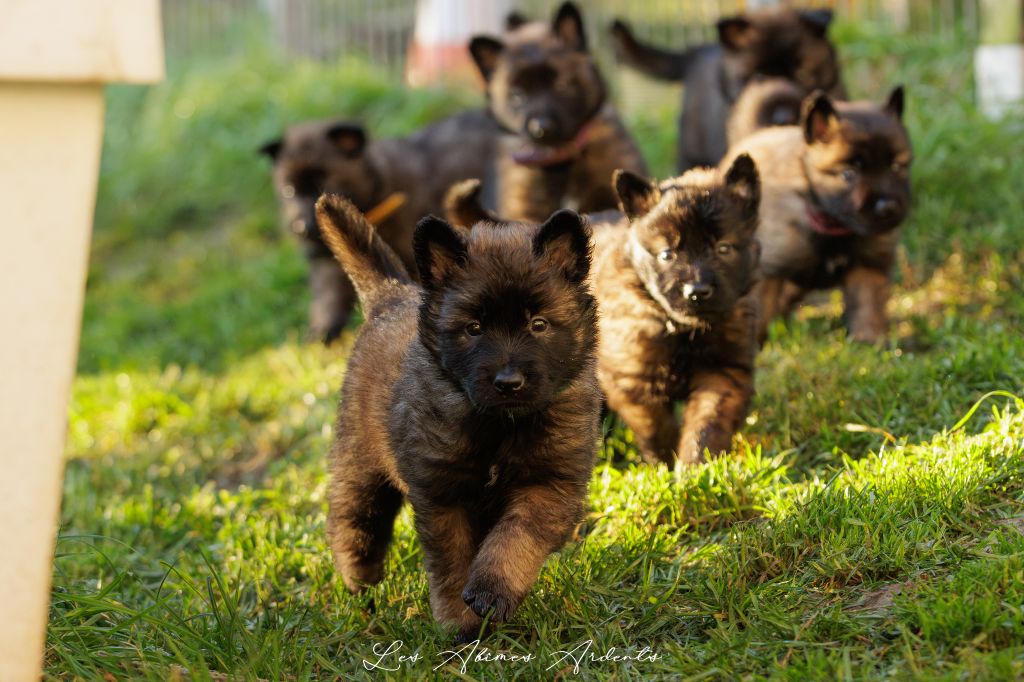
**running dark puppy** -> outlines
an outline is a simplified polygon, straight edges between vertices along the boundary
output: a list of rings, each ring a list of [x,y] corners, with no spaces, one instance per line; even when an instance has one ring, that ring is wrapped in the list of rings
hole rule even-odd
[[[592,282],[600,310],[599,379],[609,405],[633,431],[642,456],[651,463],[699,463],[706,449],[714,455],[730,447],[732,436],[745,416],[754,388],[757,310],[752,292],[759,250],[755,238],[760,190],[758,171],[749,157],[740,157],[722,176],[712,169],[697,169],[657,185],[627,171],[617,171],[613,181],[624,214],[615,210],[593,215],[595,246]],[[450,221],[463,225],[494,218],[479,201],[479,181],[467,180],[452,187],[445,202]],[[682,430],[675,417],[675,403],[686,401]]]
[[[450,117],[403,138],[370,141],[361,124],[334,120],[305,122],[288,128],[283,137],[260,148],[274,162],[273,177],[284,225],[297,236],[309,264],[312,293],[310,324],[312,335],[328,343],[343,330],[356,300],[352,287],[320,237],[314,214],[314,204],[323,191],[347,196],[376,226],[381,237],[396,251],[408,269],[413,267],[411,228],[421,216],[441,211],[444,192],[452,182],[471,177],[484,177],[491,166],[498,129],[486,111],[469,111]]]
[[[575,212],[559,211],[541,226],[513,223],[476,224],[471,230],[457,229],[431,215],[418,223],[413,246],[423,288],[412,282],[399,259],[348,201],[327,195],[316,206],[325,240],[353,281],[367,319],[356,342],[345,378],[330,466],[328,534],[336,565],[353,593],[380,581],[393,523],[404,496],[410,500],[424,553],[433,613],[438,621],[457,628],[461,641],[474,640],[486,615],[496,622],[508,620],[532,586],[546,557],[566,541],[581,515],[599,436],[600,392],[595,374],[596,306],[587,283],[591,250],[589,226]]]
[[[839,99],[846,98],[836,52],[826,33],[833,17],[830,10],[811,10],[773,9],[749,13],[721,20],[718,24],[719,43],[696,46],[681,52],[671,52],[638,42],[625,22],[617,21],[611,26],[616,53],[623,62],[654,78],[685,82],[677,151],[677,163],[680,173],[692,167],[717,165],[727,150],[725,123],[733,104],[749,81],[756,76],[778,77],[793,81],[806,92],[821,88]]]
[[[760,191],[759,172],[749,157],[739,157],[727,170],[695,169],[657,185],[629,172],[616,172],[614,183],[626,218],[610,225],[595,225],[595,256],[592,278],[600,309],[599,379],[609,405],[631,429],[646,461],[690,464],[702,461],[706,450],[714,455],[729,449],[733,435],[745,417],[754,388],[754,365],[756,353],[756,300],[751,294],[759,251],[754,235],[757,226]],[[675,415],[675,403],[685,401],[681,430]]]
[[[741,140],[722,161],[722,169],[739,155],[750,155],[756,161],[764,179],[758,236],[763,248],[759,289],[761,320],[759,336],[763,341],[771,319],[789,313],[807,291],[841,286],[844,293],[846,322],[851,339],[871,343],[883,339],[889,327],[885,308],[890,292],[890,274],[900,236],[899,228],[910,208],[911,192],[909,175],[912,153],[909,137],[901,120],[905,98],[902,87],[895,88],[882,106],[867,102],[834,102],[821,91],[805,99],[800,125],[768,128]]]
[[[527,21],[515,14],[508,22],[509,31],[502,40],[485,36],[474,37],[469,49],[487,84],[490,111],[505,133],[501,139],[497,156],[497,207],[499,215],[511,219],[540,222],[561,206],[588,212],[615,208],[615,198],[610,185],[611,173],[617,168],[626,168],[638,173],[647,172],[638,148],[607,99],[607,90],[596,63],[588,51],[582,16],[570,1],[560,6],[551,24]]]

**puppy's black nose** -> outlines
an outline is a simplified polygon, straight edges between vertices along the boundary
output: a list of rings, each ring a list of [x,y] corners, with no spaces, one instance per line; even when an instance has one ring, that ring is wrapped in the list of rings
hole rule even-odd
[[[520,370],[509,367],[505,367],[498,372],[493,380],[493,384],[500,393],[507,394],[513,393],[521,389],[525,383],[525,378]]]
[[[550,117],[543,115],[538,115],[529,117],[526,123],[526,128],[529,135],[535,140],[540,141],[550,137],[553,131],[554,126],[554,122]]]
[[[884,197],[876,200],[872,206],[872,210],[876,217],[883,220],[889,220],[895,218],[899,211],[899,206],[897,201],[891,198]]]
[[[686,298],[693,302],[700,302],[710,298],[714,290],[713,286],[709,284],[700,282],[684,284],[683,293]]]

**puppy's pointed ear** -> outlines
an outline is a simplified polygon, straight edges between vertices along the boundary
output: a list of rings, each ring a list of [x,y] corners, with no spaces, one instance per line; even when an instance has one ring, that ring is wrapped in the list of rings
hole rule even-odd
[[[484,207],[480,197],[483,183],[478,179],[467,179],[454,184],[449,188],[445,195],[444,204],[446,218],[455,225],[469,228],[481,221],[498,222],[498,218]]]
[[[898,84],[891,92],[888,97],[884,108],[888,112],[895,116],[898,120],[902,120],[904,108],[904,87]]]
[[[759,172],[753,159],[748,154],[741,154],[732,163],[725,175],[725,186],[742,204],[744,217],[749,218],[757,215],[759,208],[761,191]]]
[[[576,50],[585,51],[587,47],[584,25],[580,12],[574,3],[567,1],[562,4],[556,13],[553,23],[553,32],[565,43]]]
[[[327,129],[326,136],[339,150],[345,156],[349,158],[356,158],[362,154],[367,143],[367,134],[361,125],[354,123],[338,123]]]
[[[529,19],[523,14],[517,11],[513,10],[506,15],[505,24],[505,29],[510,32],[515,30],[528,23],[529,23]]]
[[[833,20],[834,16],[832,10],[827,9],[800,10],[797,15],[802,25],[814,35],[818,37],[823,38],[827,35],[828,29]]]
[[[801,108],[801,123],[806,141],[809,145],[818,142],[826,142],[831,139],[833,133],[839,122],[838,115],[830,98],[822,91],[818,90],[807,97],[804,101]]]
[[[475,37],[470,41],[469,48],[472,57],[485,81],[489,81],[491,76],[496,68],[501,54],[505,48],[504,43],[497,39],[489,36],[480,35]]]
[[[617,195],[620,208],[630,219],[645,215],[657,204],[661,197],[661,192],[656,184],[628,170],[618,169],[613,173],[612,182]]]
[[[753,26],[750,21],[741,16],[723,18],[718,22],[717,27],[720,44],[726,49],[732,51],[740,51],[749,46],[753,33]]]
[[[266,155],[272,160],[276,161],[283,146],[283,142],[280,138],[266,143],[258,149],[259,153]]]
[[[559,268],[570,282],[581,283],[587,278],[590,269],[591,253],[591,230],[586,220],[573,210],[563,209],[556,212],[543,224],[534,239],[533,246],[534,254]]]
[[[467,245],[460,232],[447,222],[429,214],[418,222],[413,237],[413,245],[415,258],[423,287],[429,290],[435,290],[443,286],[459,270],[465,267],[467,260]]]

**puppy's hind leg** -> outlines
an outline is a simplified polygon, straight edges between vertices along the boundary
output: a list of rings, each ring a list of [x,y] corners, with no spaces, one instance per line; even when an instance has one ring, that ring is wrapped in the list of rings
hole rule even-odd
[[[403,501],[403,494],[392,485],[383,472],[358,466],[334,466],[329,491],[328,536],[336,568],[341,572],[345,586],[355,594],[383,579],[383,566],[388,546],[392,537],[394,521]]]

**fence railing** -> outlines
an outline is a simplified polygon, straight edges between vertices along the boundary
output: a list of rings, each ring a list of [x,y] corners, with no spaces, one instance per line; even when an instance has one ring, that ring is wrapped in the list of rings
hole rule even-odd
[[[255,32],[260,39],[278,45],[286,54],[320,60],[332,60],[351,55],[361,55],[386,68],[400,71],[413,33],[416,0],[163,0],[163,22],[169,61],[175,63],[198,54],[215,55],[236,49],[243,35]],[[712,39],[715,20],[747,7],[777,4],[771,0],[591,0],[582,4],[594,49],[603,50],[607,44],[607,26],[614,16],[629,20],[639,36],[670,46],[682,46]],[[914,33],[962,34],[967,40],[975,40],[978,32],[978,0],[808,0],[802,6],[833,7],[839,18]],[[549,16],[560,0],[504,1],[527,14],[539,17]]]

